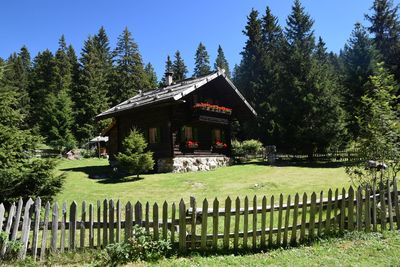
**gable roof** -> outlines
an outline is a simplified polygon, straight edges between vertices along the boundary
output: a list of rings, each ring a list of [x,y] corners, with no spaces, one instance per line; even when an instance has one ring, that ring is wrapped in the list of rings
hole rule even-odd
[[[109,109],[96,116],[96,119],[100,120],[114,116],[124,111],[135,109],[141,107],[157,104],[172,102],[178,101],[187,95],[197,90],[204,85],[219,77],[223,77],[228,83],[232,89],[245,104],[252,114],[257,115],[255,111],[231,81],[226,77],[225,70],[221,69],[204,77],[194,78],[184,80],[166,87],[160,88],[137,94],[133,97]]]

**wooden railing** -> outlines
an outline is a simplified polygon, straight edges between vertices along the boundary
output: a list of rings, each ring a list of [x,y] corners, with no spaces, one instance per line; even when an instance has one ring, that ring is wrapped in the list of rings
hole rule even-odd
[[[365,160],[359,156],[359,152],[355,150],[341,151],[334,151],[329,151],[322,153],[312,153],[311,155],[307,154],[295,153],[288,153],[280,151],[276,152],[276,158],[281,160],[300,161],[307,161],[311,160],[316,161],[339,162],[349,162],[360,161]]]
[[[328,190],[326,196],[324,192],[291,196],[281,194],[278,198],[265,196],[241,199],[238,197],[233,200],[229,197],[221,204],[217,198],[210,202],[206,199],[198,204],[193,196],[187,204],[183,199],[177,205],[164,202],[162,205],[136,202],[133,206],[130,201],[124,205],[119,201],[107,200],[94,204],[83,202],[79,209],[75,201],[68,206],[65,202],[61,206],[47,202],[43,207],[40,198],[34,201],[30,199],[24,203],[21,199],[6,210],[4,205],[0,203],[0,233],[4,231],[10,240],[19,240],[23,245],[19,253],[20,260],[30,255],[35,259],[44,260],[49,253],[57,253],[86,248],[102,248],[111,243],[127,240],[133,236],[133,225],[140,225],[157,240],[162,239],[169,240],[181,254],[191,250],[204,251],[250,249],[265,249],[299,244],[309,239],[350,231],[375,231],[400,229],[400,215],[397,180],[383,184],[355,189]],[[4,255],[8,248],[4,243],[0,250],[0,254]]]

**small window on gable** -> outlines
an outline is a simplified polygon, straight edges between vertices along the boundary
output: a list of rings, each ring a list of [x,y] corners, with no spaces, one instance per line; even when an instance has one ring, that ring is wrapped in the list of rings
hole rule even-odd
[[[153,128],[149,128],[148,134],[148,138],[149,144],[156,144],[160,143],[161,139],[161,132],[159,127],[151,127]]]

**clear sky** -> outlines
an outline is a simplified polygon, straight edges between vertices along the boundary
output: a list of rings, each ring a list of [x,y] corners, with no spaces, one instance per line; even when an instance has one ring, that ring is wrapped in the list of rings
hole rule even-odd
[[[59,37],[64,34],[68,43],[71,43],[79,54],[84,40],[90,35],[97,33],[100,26],[104,26],[109,36],[112,48],[114,47],[117,37],[127,25],[138,45],[145,63],[151,62],[155,68],[159,78],[163,75],[165,61],[168,54],[172,56],[178,48],[181,52],[191,74],[193,67],[195,51],[200,41],[204,43],[210,55],[212,66],[215,59],[217,47],[220,43],[231,66],[240,62],[240,53],[244,45],[245,38],[242,32],[246,24],[248,14],[253,7],[263,14],[266,6],[270,6],[274,15],[278,16],[281,25],[285,25],[285,20],[291,10],[292,0],[171,0],[116,0],[112,1],[100,0],[5,0],[0,2],[0,57],[5,58],[11,53],[19,50],[22,45],[26,45],[30,51],[32,56],[47,48],[53,51],[57,49]],[[342,48],[349,37],[355,22],[368,23],[364,21],[364,14],[369,12],[373,0],[302,0],[302,4],[315,21],[314,28],[316,36],[322,36],[326,43],[329,51],[337,52]],[[400,0],[394,1],[398,4]]]

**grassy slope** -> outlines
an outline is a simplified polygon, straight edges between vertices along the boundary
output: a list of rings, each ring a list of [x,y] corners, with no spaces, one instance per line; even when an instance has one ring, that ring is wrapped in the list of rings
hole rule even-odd
[[[217,197],[221,199],[231,196],[260,195],[277,195],[281,193],[289,194],[325,190],[350,185],[342,167],[330,168],[319,167],[311,168],[287,166],[281,167],[273,167],[254,164],[235,166],[222,168],[209,172],[186,173],[180,174],[162,174],[142,175],[143,179],[135,181],[122,181],[116,182],[112,179],[108,179],[110,171],[106,160],[96,159],[86,159],[82,160],[70,161],[64,160],[59,163],[59,170],[66,173],[67,177],[64,190],[56,198],[60,201],[70,201],[75,200],[79,202],[84,200],[92,202],[106,198],[120,199],[124,201],[154,201],[161,202],[165,200],[177,202],[182,197],[187,200],[191,195],[199,199],[206,197],[210,199]],[[103,175],[102,179],[89,178],[97,175]]]

